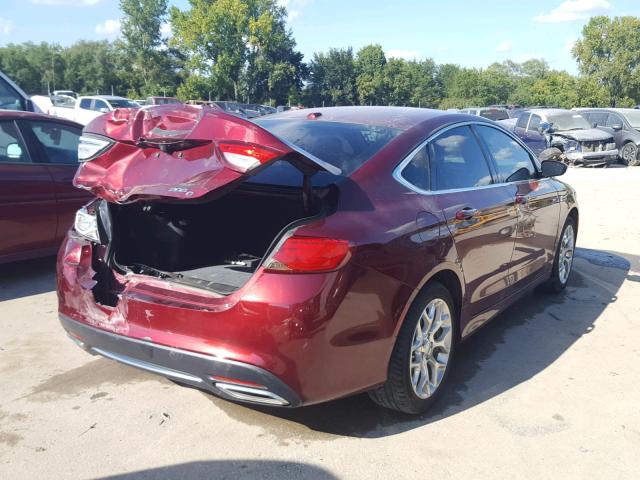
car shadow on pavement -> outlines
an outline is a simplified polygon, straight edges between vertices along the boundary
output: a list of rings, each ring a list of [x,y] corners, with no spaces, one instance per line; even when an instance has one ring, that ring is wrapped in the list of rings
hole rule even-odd
[[[213,402],[230,416],[241,422],[258,425],[280,437],[286,436],[288,429],[292,435],[303,434],[306,429],[327,434],[368,438],[377,438],[396,434],[447,418],[490,399],[528,380],[548,367],[583,335],[588,335],[595,327],[594,323],[608,305],[617,301],[617,293],[624,280],[633,280],[633,275],[629,275],[630,261],[615,253],[584,249],[578,249],[569,286],[563,294],[551,294],[537,290],[529,293],[460,345],[457,361],[446,390],[432,409],[422,416],[410,416],[376,406],[365,393],[323,404],[294,409],[280,409],[236,404],[210,396]],[[283,425],[283,421],[298,424],[301,429],[291,425]]]
[[[56,286],[56,258],[52,256],[48,257],[11,263],[0,265],[0,302],[53,291]]]
[[[178,479],[192,480],[199,479],[205,480],[234,478],[245,479],[284,478],[331,480],[338,479],[333,474],[320,467],[303,463],[268,460],[259,461],[243,459],[228,461],[221,460],[213,461],[202,461],[185,463],[115,475],[101,478],[105,480]]]

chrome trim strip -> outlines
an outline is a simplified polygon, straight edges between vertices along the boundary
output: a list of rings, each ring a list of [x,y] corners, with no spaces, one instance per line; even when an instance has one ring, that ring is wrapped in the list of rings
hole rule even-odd
[[[127,356],[121,355],[95,347],[90,347],[91,350],[103,356],[127,365],[164,376],[197,383],[202,383],[203,380],[199,377],[175,370],[132,358]]]
[[[392,175],[394,179],[407,188],[417,193],[425,195],[433,195],[462,192],[504,186],[514,182],[493,183],[489,185],[441,190],[424,190],[412,184],[402,177],[401,173],[410,162],[420,149],[446,132],[454,128],[473,125],[477,125],[484,126],[496,129],[512,138],[530,154],[535,168],[539,173],[540,167],[537,157],[530,148],[526,145],[513,133],[500,126],[480,121],[464,121],[448,125],[438,130],[432,134],[407,155],[394,169]]]
[[[242,386],[217,382],[216,381],[215,386],[224,391],[231,396],[243,400],[266,404],[284,406],[290,404],[286,400],[272,392],[266,390]]]

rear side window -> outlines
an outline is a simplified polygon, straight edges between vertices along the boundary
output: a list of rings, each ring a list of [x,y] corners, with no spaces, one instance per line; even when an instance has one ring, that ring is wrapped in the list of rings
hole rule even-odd
[[[344,175],[348,175],[362,165],[399,134],[401,130],[378,126],[318,121],[316,120],[261,119],[254,122],[281,138],[297,146],[319,158],[341,169]]]
[[[433,190],[443,190],[484,186],[492,183],[492,178],[484,155],[475,137],[468,126],[452,128],[429,143],[429,148],[431,184]]]
[[[50,163],[77,165],[78,161],[78,146],[81,130],[73,127],[53,122],[39,122],[31,121],[30,125],[33,132],[44,151]]]
[[[98,111],[99,111],[102,109],[108,109],[108,107],[107,103],[101,100],[97,99],[94,102],[93,110]]]
[[[402,170],[401,175],[406,181],[419,188],[426,191],[430,189],[429,168],[429,160],[427,147],[423,146],[415,153],[408,164]]]
[[[80,108],[89,110],[90,108],[91,110],[91,99],[83,98],[85,99],[81,99],[79,106]]]
[[[0,122],[0,163],[28,163],[30,160],[28,153],[13,122]]]
[[[526,113],[522,113],[524,114],[521,114],[517,121],[516,126],[517,127],[525,129],[527,126],[528,121],[530,116],[530,114]]]
[[[512,138],[506,134],[494,128],[482,126],[476,126],[477,131],[485,144],[496,165],[499,180],[503,182],[508,182],[535,178],[536,172],[529,153],[517,142]]]

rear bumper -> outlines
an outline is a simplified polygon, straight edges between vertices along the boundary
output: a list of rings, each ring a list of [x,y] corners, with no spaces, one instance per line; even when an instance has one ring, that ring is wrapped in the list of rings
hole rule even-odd
[[[302,402],[296,393],[276,376],[256,366],[234,361],[165,346],[104,331],[76,321],[63,314],[59,314],[60,322],[73,341],[79,346],[91,354],[103,356],[140,369],[160,375],[231,400],[257,404],[292,407],[300,406]]]
[[[617,163],[618,159],[618,149],[599,152],[572,152],[566,154],[567,158],[576,164],[589,165],[597,165]]]

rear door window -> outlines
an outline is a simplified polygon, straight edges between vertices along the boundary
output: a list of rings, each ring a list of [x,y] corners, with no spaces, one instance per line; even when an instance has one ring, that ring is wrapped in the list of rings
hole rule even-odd
[[[45,154],[48,162],[55,164],[77,165],[78,161],[78,146],[81,129],[55,122],[47,121],[32,121],[28,124]]]
[[[428,144],[428,153],[430,161],[431,186],[433,190],[445,190],[485,186],[492,183],[492,177],[485,157],[474,135],[468,126],[460,126],[447,131]]]
[[[108,106],[106,102],[102,100],[98,99],[97,99],[94,101],[93,110],[98,111],[99,111],[102,109],[108,109]]]
[[[521,145],[508,135],[494,128],[477,125],[475,127],[486,146],[495,163],[499,180],[503,182],[507,182],[531,179],[536,177],[536,170],[530,155]]]
[[[90,110],[91,108],[92,99],[84,98],[80,100],[79,107],[83,109]]]
[[[27,163],[31,162],[29,155],[16,126],[13,121],[7,121],[3,122],[0,122],[0,163]]]

